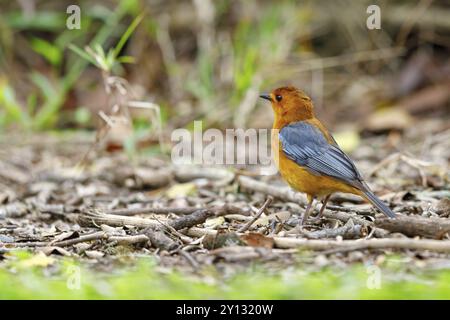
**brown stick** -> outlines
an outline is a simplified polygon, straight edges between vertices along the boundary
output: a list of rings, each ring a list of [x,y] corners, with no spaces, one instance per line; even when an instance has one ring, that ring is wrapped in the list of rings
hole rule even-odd
[[[107,237],[108,241],[116,242],[117,244],[126,245],[140,243],[144,243],[148,241],[149,241],[149,239],[146,235],[140,234],[136,235],[124,236],[111,236]]]
[[[129,216],[144,214],[167,214],[172,213],[178,215],[186,215],[191,214],[196,211],[202,209],[208,209],[208,208],[190,207],[178,207],[174,208],[166,207],[160,208],[131,208],[117,209],[106,212],[108,214],[116,215]],[[241,208],[231,204],[226,203],[226,204],[213,207],[209,208],[211,210],[215,212],[216,215],[236,214],[249,215],[251,210],[245,208]]]
[[[200,224],[206,221],[206,219],[213,216],[214,214],[215,213],[208,209],[200,209],[189,215],[184,216],[170,222],[169,225],[175,229],[176,230],[187,228]]]
[[[99,231],[94,233],[85,235],[81,235],[80,237],[66,240],[60,241],[53,243],[52,244],[52,245],[61,247],[68,246],[82,242],[84,242],[96,240],[106,239],[108,238],[108,234],[107,233],[103,231]]]
[[[159,249],[163,250],[170,251],[177,249],[179,246],[179,244],[164,233],[164,231],[158,229],[152,228],[146,228],[148,229],[144,230],[144,234],[149,238],[152,246]]]
[[[112,210],[106,213],[108,214],[115,215],[129,216],[143,214],[167,214],[171,213],[175,214],[180,215],[190,214],[201,208],[195,207],[179,207],[175,208],[165,207],[162,208],[129,208]]]
[[[108,235],[107,234],[107,233],[103,231],[98,231],[100,232],[95,232],[90,234],[84,235],[79,236],[81,237],[55,242],[45,242],[41,241],[37,242],[19,242],[7,244],[16,247],[29,247],[52,246],[58,246],[60,247],[72,245],[77,243],[91,241],[95,240],[106,239]]]
[[[421,236],[435,238],[442,238],[448,232],[450,232],[450,219],[434,218],[427,218],[416,216],[399,216],[395,219],[391,219],[382,217],[376,219],[375,224],[378,227],[388,230],[392,232],[399,232],[404,234],[408,236]]]
[[[107,233],[103,231],[97,232],[85,235],[81,235],[80,237],[61,241],[55,242],[22,242],[7,244],[16,247],[38,247],[47,246],[64,247],[73,245],[78,243],[99,240],[103,240],[114,241],[121,244],[131,244],[135,243],[148,241],[148,239],[145,235],[123,236],[112,236]]]
[[[274,239],[276,248],[300,248],[314,250],[327,250],[331,248],[345,248],[351,250],[378,249],[400,249],[423,250],[428,250],[438,252],[443,252],[450,253],[450,241],[430,240],[399,239],[389,238],[380,239],[358,240],[345,240],[341,241],[325,240],[315,240],[297,239],[276,237]]]
[[[374,239],[362,240],[364,239],[354,240],[345,240],[341,241],[329,240],[317,240],[301,239],[282,237],[273,237],[274,241],[275,247],[283,249],[291,248],[295,248],[313,250],[327,250],[335,248],[343,248],[349,251],[363,250],[368,249],[399,249],[422,250],[428,250],[438,252],[450,253],[450,241],[423,239],[419,240],[411,239],[400,239],[394,238]],[[188,235],[198,237],[205,235],[216,235],[218,231],[214,230],[197,228],[193,227],[188,230]]]
[[[257,220],[271,203],[273,200],[273,199],[270,195],[265,202],[252,219],[246,223],[240,228],[239,227],[238,232],[242,232],[242,233],[248,230],[253,223]]]
[[[159,225],[159,222],[153,219],[144,218],[136,217],[131,217],[116,215],[107,214],[99,212],[95,210],[89,210],[79,216],[79,220],[80,224],[97,225],[101,224],[105,224],[111,226],[119,227],[127,225],[131,225],[142,228],[149,227],[155,227]]]

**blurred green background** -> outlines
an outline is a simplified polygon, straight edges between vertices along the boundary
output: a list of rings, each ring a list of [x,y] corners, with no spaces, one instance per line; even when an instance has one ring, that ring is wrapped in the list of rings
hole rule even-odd
[[[116,263],[99,265],[93,270],[68,258],[56,259],[51,256],[17,251],[8,255],[8,259],[4,265],[5,269],[0,269],[0,278],[3,288],[0,292],[0,299],[392,299],[449,299],[449,287],[450,273],[446,270],[436,270],[424,269],[408,260],[394,255],[387,255],[385,261],[376,267],[377,280],[370,278],[376,273],[367,265],[359,264],[345,268],[334,266],[319,268],[307,264],[307,260],[313,258],[314,254],[306,252],[299,253],[297,265],[275,267],[270,270],[257,263],[252,263],[243,270],[222,274],[212,267],[203,269],[201,278],[183,271],[169,269],[159,266],[153,257],[139,258],[131,268],[129,262],[124,264],[128,258],[118,256]]]
[[[278,85],[294,84],[312,95],[319,113],[329,125],[353,123],[382,108],[401,108],[402,116],[444,116],[448,112],[449,50],[449,4],[441,1],[238,1],[209,1],[107,0],[85,1],[18,0],[2,1],[0,13],[0,128],[10,130],[91,129],[98,125],[99,110],[111,115],[114,106],[133,100],[150,102],[160,109],[165,129],[187,126],[194,119],[204,119],[209,127],[269,127],[271,123],[270,107],[258,101],[257,92],[269,90]],[[70,30],[66,27],[67,7],[75,3],[81,8],[81,29]],[[126,101],[105,90],[107,80],[117,76],[126,82]],[[366,10],[371,3],[381,7],[381,30],[367,30],[366,21],[370,14]],[[151,126],[147,111],[132,109],[132,119],[142,127]],[[422,93],[425,88],[431,96],[419,106],[404,97]]]

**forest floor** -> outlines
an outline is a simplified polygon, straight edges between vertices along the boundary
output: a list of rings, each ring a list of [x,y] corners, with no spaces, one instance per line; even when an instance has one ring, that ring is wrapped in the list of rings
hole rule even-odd
[[[310,278],[311,284],[302,283],[304,288],[331,283],[337,286],[348,273],[358,274],[358,281],[369,287],[367,277],[388,265],[390,271],[384,274],[396,281],[406,280],[417,271],[449,270],[450,266],[450,193],[448,168],[450,132],[445,121],[431,120],[400,135],[364,137],[351,155],[373,189],[400,216],[394,220],[386,218],[356,197],[343,194],[335,195],[320,221],[310,220],[301,230],[295,229],[299,215],[304,213],[305,196],[291,191],[278,176],[255,176],[249,171],[230,168],[173,167],[168,156],[139,153],[130,156],[123,152],[92,151],[82,168],[79,163],[92,144],[93,135],[89,133],[45,134],[19,136],[10,134],[3,137],[0,150],[0,276],[5,282],[7,275],[20,274],[24,266],[44,268],[46,278],[62,271],[51,266],[60,261],[70,261],[92,271],[108,275],[125,266],[146,269],[148,259],[157,274],[175,273],[207,284],[220,279],[234,279],[235,287],[227,295],[202,291],[188,295],[166,292],[166,297],[203,297],[209,294],[218,297],[258,297],[335,297],[333,291],[302,295],[275,291],[267,296],[260,287],[243,275],[258,274],[258,281],[277,282],[258,273],[260,269],[272,275],[306,274],[320,270],[335,270],[324,278]],[[254,294],[244,295],[238,288],[247,281]]]

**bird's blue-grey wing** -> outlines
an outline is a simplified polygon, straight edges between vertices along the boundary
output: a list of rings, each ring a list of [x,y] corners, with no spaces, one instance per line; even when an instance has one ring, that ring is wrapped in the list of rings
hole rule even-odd
[[[352,185],[359,185],[362,178],[354,164],[346,154],[340,149],[336,143],[330,144],[320,130],[308,123],[303,121],[299,121],[286,126],[280,130],[279,135],[282,150],[288,158],[294,161],[301,166],[307,168],[312,174],[329,176],[348,183]]]

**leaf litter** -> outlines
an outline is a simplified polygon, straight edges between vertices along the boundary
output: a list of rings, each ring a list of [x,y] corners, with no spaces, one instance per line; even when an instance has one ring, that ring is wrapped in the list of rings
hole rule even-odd
[[[371,185],[401,218],[398,223],[383,218],[370,207],[351,195],[339,194],[334,196],[322,219],[316,221],[312,220],[299,232],[291,233],[304,209],[304,196],[288,189],[278,176],[246,177],[244,172],[220,168],[184,167],[173,166],[165,155],[149,157],[138,155],[132,161],[123,153],[97,151],[83,171],[76,168],[81,148],[89,149],[89,139],[80,144],[80,138],[72,148],[69,141],[62,143],[53,138],[48,146],[36,145],[33,138],[21,143],[14,143],[14,136],[1,142],[0,164],[9,171],[0,170],[1,184],[6,186],[0,195],[0,256],[15,250],[28,250],[36,253],[23,266],[49,266],[60,256],[69,256],[77,260],[104,265],[106,261],[111,261],[109,268],[122,256],[136,257],[147,256],[155,257],[160,266],[180,269],[187,273],[198,272],[212,265],[220,270],[224,267],[239,270],[253,263],[260,263],[274,269],[303,263],[313,267],[340,266],[381,261],[381,257],[395,253],[416,260],[430,268],[434,265],[450,265],[450,195],[448,167],[444,159],[450,159],[449,147],[442,143],[428,142],[427,162],[412,156],[424,150],[419,134],[405,127],[405,137],[411,141],[409,150],[387,153],[382,136],[358,137],[358,146],[352,154],[363,172],[369,172]],[[450,131],[444,129],[438,136],[439,141],[450,140]],[[312,258],[306,261],[300,252],[309,252]],[[352,146],[355,142],[354,134],[350,134]]]

